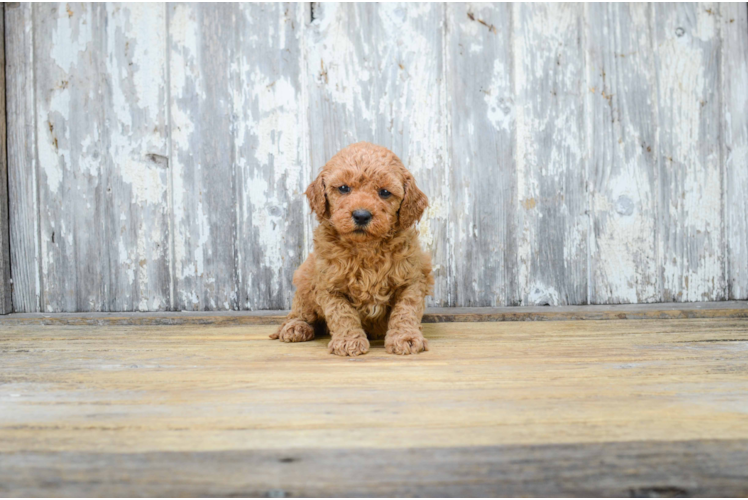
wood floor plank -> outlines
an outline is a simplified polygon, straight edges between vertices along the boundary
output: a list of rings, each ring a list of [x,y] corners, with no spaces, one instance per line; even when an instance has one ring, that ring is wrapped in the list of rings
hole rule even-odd
[[[748,441],[633,442],[572,445],[514,446],[459,448],[432,448],[381,450],[312,450],[308,449],[201,452],[197,453],[167,452],[128,454],[104,453],[47,453],[25,452],[0,456],[0,496],[119,496],[128,497],[149,496],[172,497],[194,496],[225,497],[245,496],[298,497],[422,496],[429,497],[503,497],[507,496],[644,497],[700,496],[741,497],[748,494],[745,466],[748,456]]]
[[[723,301],[716,302],[634,304],[570,306],[548,307],[543,306],[513,307],[428,308],[423,318],[423,323],[526,321],[539,321],[648,319],[653,320],[696,318],[748,318],[748,301]],[[289,311],[275,310],[256,311],[227,311],[123,313],[18,313],[0,318],[0,327],[12,325],[64,325],[89,326],[136,325],[145,326],[168,325],[280,325]]]
[[[382,341],[374,342],[370,353],[360,358],[337,358],[326,353],[327,337],[303,344],[285,344],[266,339],[275,326],[79,327],[10,326],[0,334],[4,369],[0,375],[0,452],[35,451],[107,451],[111,452],[200,451],[235,449],[447,447],[650,440],[748,439],[748,366],[748,322],[744,319],[697,319],[660,321],[594,321],[430,324],[423,327],[432,350],[419,356],[399,357],[385,354]]]
[[[432,350],[413,357],[386,355],[382,341],[374,341],[369,355],[343,359],[326,353],[327,337],[301,344],[286,344],[266,338],[275,326],[178,325],[174,326],[54,326],[7,323],[0,332],[0,495],[167,495],[460,495],[559,495],[744,494],[748,489],[748,449],[748,318],[703,318],[699,319],[453,323],[423,325]]]

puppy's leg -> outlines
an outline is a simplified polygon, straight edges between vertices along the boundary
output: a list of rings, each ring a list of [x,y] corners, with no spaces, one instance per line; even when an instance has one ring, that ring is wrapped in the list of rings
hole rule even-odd
[[[428,341],[423,337],[421,321],[425,306],[425,298],[427,286],[423,283],[419,282],[404,289],[401,293],[391,312],[387,333],[385,337],[385,352],[404,355],[413,354],[428,350]]]
[[[294,296],[293,304],[291,311],[284,322],[276,332],[270,335],[270,339],[278,339],[284,342],[297,342],[310,341],[315,338],[315,334],[314,327],[305,318],[303,300],[298,292]]]
[[[308,323],[299,319],[293,319],[291,320],[287,320],[276,333],[270,335],[270,339],[278,339],[284,342],[301,342],[314,340],[315,336],[314,328]]]
[[[278,339],[284,342],[300,342],[313,340],[315,336],[315,331],[312,324],[318,320],[312,294],[311,275],[314,269],[314,258],[308,258],[299,268],[294,275],[294,283],[297,288],[293,301],[291,310],[284,322],[276,332],[270,335],[270,339]]]
[[[333,354],[344,356],[355,356],[367,353],[370,345],[362,326],[358,313],[345,297],[323,291],[318,297],[318,302],[323,311],[332,339],[328,345],[328,351]]]

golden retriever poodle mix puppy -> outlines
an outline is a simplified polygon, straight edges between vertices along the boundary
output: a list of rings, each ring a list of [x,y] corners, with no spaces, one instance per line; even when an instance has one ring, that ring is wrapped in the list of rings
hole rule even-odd
[[[345,356],[357,356],[368,352],[370,345],[368,338],[384,338],[386,352],[397,354],[415,354],[428,349],[428,344],[422,333],[421,321],[425,306],[425,297],[429,294],[434,283],[430,257],[422,251],[414,226],[428,205],[428,199],[417,187],[414,178],[396,155],[386,148],[361,141],[344,148],[327,163],[305,193],[320,224],[314,232],[314,251],[295,272],[293,282],[296,288],[291,311],[282,326],[270,337],[287,343],[313,340],[316,332],[330,331],[329,353]]]

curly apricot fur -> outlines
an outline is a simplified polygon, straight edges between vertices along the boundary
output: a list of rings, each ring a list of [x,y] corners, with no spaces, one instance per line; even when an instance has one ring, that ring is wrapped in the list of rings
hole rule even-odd
[[[357,356],[369,351],[369,338],[385,337],[386,352],[397,354],[414,354],[428,349],[428,344],[422,333],[421,320],[425,306],[425,299],[433,285],[430,257],[421,250],[415,225],[428,205],[428,199],[416,185],[415,180],[395,154],[383,147],[364,142],[345,147],[326,164],[305,193],[320,224],[314,232],[314,251],[295,272],[293,282],[297,289],[287,320],[271,338],[291,342],[313,340],[315,329],[329,329],[332,338],[328,346],[329,352],[343,356]],[[352,216],[354,210],[366,210],[372,214],[371,221],[363,228],[357,226]]]

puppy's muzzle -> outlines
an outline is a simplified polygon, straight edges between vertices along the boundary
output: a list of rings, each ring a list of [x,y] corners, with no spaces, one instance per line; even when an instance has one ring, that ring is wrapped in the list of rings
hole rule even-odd
[[[357,209],[352,212],[352,217],[357,227],[363,227],[367,225],[372,219],[372,215],[370,211],[362,209]]]

